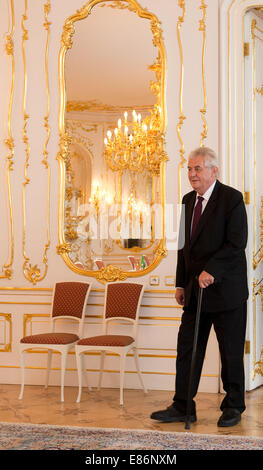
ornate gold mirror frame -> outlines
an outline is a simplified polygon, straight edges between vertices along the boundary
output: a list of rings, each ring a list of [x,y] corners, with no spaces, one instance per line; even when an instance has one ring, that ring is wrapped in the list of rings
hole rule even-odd
[[[166,127],[165,91],[166,57],[162,34],[162,30],[158,18],[140,5],[136,0],[89,0],[84,6],[66,20],[64,24],[61,40],[61,44],[59,56],[59,80],[60,96],[59,119],[59,130],[60,136],[58,158],[60,173],[59,196],[59,244],[57,247],[57,253],[60,254],[70,269],[79,274],[94,277],[101,282],[110,282],[120,280],[124,280],[128,277],[136,277],[144,275],[153,270],[167,254],[165,246],[165,168],[168,158],[165,151],[165,142],[164,138]],[[103,6],[110,6],[117,9],[127,9],[140,17],[150,21],[150,26],[153,36],[153,45],[158,49],[158,54],[155,62],[149,68],[155,73],[156,81],[151,83],[151,88],[157,99],[157,105],[160,111],[159,137],[161,136],[162,145],[158,158],[158,163],[160,171],[160,188],[162,211],[162,237],[154,250],[154,260],[150,265],[139,271],[124,271],[118,267],[113,265],[109,265],[97,271],[85,270],[76,266],[71,260],[69,256],[71,249],[70,243],[66,242],[64,231],[65,209],[64,195],[65,193],[65,178],[67,167],[70,163],[69,152],[69,147],[71,143],[71,139],[69,135],[66,131],[65,122],[66,100],[65,79],[65,57],[67,52],[72,46],[73,37],[75,30],[74,23],[88,17],[91,13],[93,8],[100,3]]]

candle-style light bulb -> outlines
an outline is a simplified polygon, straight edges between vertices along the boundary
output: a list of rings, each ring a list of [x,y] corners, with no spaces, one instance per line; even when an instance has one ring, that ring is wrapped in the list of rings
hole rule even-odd
[[[112,134],[112,133],[113,132],[109,131],[108,130],[107,135],[110,141]]]
[[[124,113],[125,122],[126,121],[127,121],[128,114],[126,110]]]
[[[126,136],[128,133],[128,128],[129,127],[125,126],[125,129],[124,132]]]
[[[121,126],[121,119],[118,119],[118,127],[120,130]]]
[[[145,124],[144,123],[143,128],[146,134],[147,130],[147,125]]]
[[[106,146],[108,143],[108,141],[106,137],[105,136],[104,143]]]
[[[117,136],[118,132],[118,129],[116,127],[114,131],[115,136]]]
[[[137,122],[138,117],[136,112],[134,109],[132,113],[134,122]]]

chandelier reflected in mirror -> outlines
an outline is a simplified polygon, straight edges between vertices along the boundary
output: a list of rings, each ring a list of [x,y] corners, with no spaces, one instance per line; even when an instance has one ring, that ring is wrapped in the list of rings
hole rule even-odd
[[[124,111],[124,120],[118,118],[118,124],[114,131],[108,130],[107,135],[104,140],[104,153],[107,166],[113,171],[120,171],[127,170],[141,172],[146,171],[152,174],[159,174],[161,161],[166,161],[167,159],[164,149],[164,134],[160,131],[161,127],[161,109],[158,105],[154,105],[154,108],[148,116],[143,120],[141,114],[133,110],[132,115],[132,121],[128,121],[128,112]]]
[[[69,267],[78,274],[91,276],[102,282],[124,280],[128,277],[139,277],[153,270],[167,253],[165,246],[165,169],[168,158],[165,149],[166,111],[165,103],[166,57],[161,25],[156,15],[140,5],[137,0],[124,0],[116,2],[109,0],[89,0],[66,20],[63,27],[59,57],[59,74],[60,96],[59,121],[60,141],[58,159],[60,167],[59,242],[57,250]],[[108,50],[115,51],[109,56]]]

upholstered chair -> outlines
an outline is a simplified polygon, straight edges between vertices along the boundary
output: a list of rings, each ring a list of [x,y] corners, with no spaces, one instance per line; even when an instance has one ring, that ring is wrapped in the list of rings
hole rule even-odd
[[[98,259],[97,259],[95,261],[96,267],[97,265],[98,270],[103,269],[105,266],[104,262],[102,260]]]
[[[55,284],[53,294],[50,321],[51,325],[50,332],[31,335],[23,337],[20,341],[21,365],[22,377],[20,394],[19,399],[23,398],[25,375],[25,355],[27,350],[36,349],[48,349],[47,371],[45,388],[49,387],[48,386],[50,370],[53,350],[61,353],[61,401],[64,402],[64,381],[66,366],[67,355],[70,349],[74,348],[77,342],[83,335],[83,331],[85,314],[88,297],[91,289],[91,283],[77,282],[59,282]],[[57,320],[63,320],[70,319],[79,322],[78,334],[67,332],[57,332],[55,325]]]
[[[137,349],[137,329],[140,306],[144,290],[143,284],[124,282],[106,283],[102,335],[90,337],[86,337],[79,340],[75,346],[77,364],[79,381],[79,390],[77,402],[80,402],[82,389],[82,360],[84,352],[97,351],[101,353],[99,381],[99,389],[101,385],[103,371],[105,355],[106,351],[117,353],[120,357],[120,404],[123,405],[123,388],[124,382],[125,360],[128,352],[132,350],[135,360],[136,367],[141,385],[145,392],[147,393],[140,370]],[[108,329],[109,323],[115,320],[129,323],[132,329],[131,335],[108,334]]]

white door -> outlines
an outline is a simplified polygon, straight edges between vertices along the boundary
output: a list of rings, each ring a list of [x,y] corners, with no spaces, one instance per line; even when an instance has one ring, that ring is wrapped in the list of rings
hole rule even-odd
[[[245,191],[249,193],[249,200],[246,205],[248,214],[249,230],[249,236],[247,252],[250,296],[248,303],[248,313],[247,341],[248,349],[245,356],[246,374],[246,389],[251,390],[263,384],[263,4],[262,10],[250,9],[244,17],[244,124],[245,166],[244,170],[245,179],[244,183]]]

